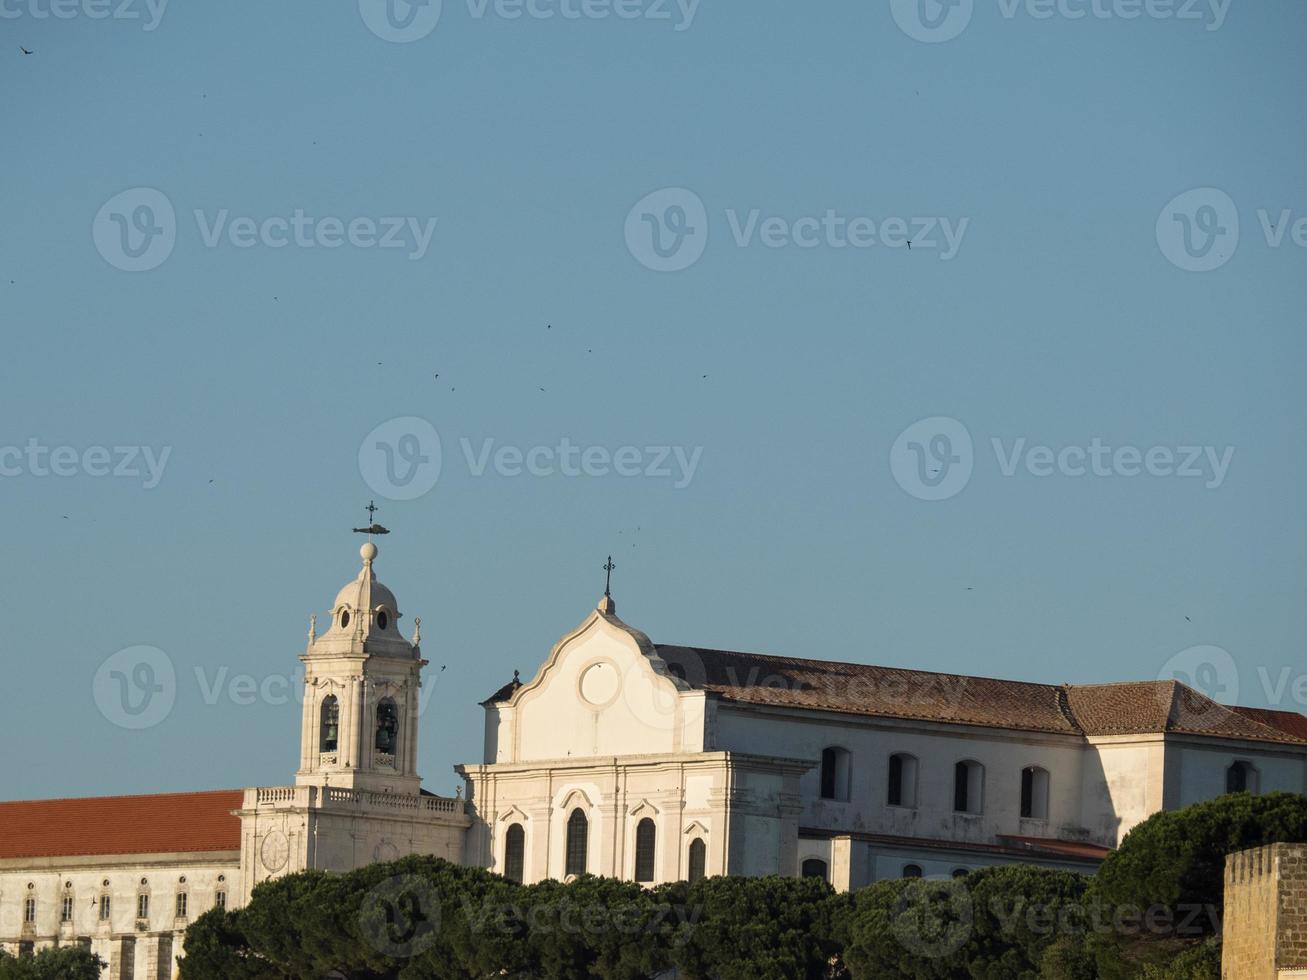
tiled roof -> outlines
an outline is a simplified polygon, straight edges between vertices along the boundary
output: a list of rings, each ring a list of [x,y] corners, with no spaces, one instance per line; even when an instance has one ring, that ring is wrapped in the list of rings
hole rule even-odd
[[[1169,732],[1307,745],[1307,718],[1291,713],[1229,708],[1172,679],[1095,685],[1050,685],[860,664],[810,660],[658,644],[655,649],[671,671],[694,687],[733,702],[829,710],[877,716],[1091,736]]]
[[[1307,739],[1307,716],[1297,712],[1260,708],[1239,707],[1233,707],[1233,710],[1254,720],[1303,739]]]
[[[671,670],[693,686],[732,701],[853,712],[872,715],[1076,734],[1080,732],[1067,713],[1062,689],[1055,686],[860,664],[810,660],[674,646],[658,645],[655,649]]]
[[[241,789],[198,792],[127,796],[0,802],[0,859],[45,857],[186,852],[237,851],[240,846],[240,820],[230,812],[241,808],[243,796]]]

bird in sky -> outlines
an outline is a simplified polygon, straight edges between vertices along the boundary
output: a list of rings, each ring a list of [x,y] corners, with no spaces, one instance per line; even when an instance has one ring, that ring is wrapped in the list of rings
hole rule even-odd
[[[25,47],[20,46],[20,50],[23,55],[31,55],[34,53],[33,50],[26,49]]]

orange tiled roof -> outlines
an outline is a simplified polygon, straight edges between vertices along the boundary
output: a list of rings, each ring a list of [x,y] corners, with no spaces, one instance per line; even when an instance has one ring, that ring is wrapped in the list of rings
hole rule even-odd
[[[1261,723],[1307,740],[1307,716],[1297,712],[1262,708],[1252,708],[1239,706],[1232,709],[1237,712]]]
[[[148,795],[0,802],[0,859],[60,856],[83,856],[185,852],[236,851],[240,846],[240,820],[230,812],[242,806],[242,790],[213,791]]]

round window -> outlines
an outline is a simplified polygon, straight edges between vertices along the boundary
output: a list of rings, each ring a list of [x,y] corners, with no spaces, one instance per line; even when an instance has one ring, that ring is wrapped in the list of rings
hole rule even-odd
[[[388,615],[384,610],[377,613],[377,622],[379,629],[384,630],[387,628],[388,622]]]
[[[348,610],[342,610],[340,618],[340,624],[342,629],[348,627],[350,620],[350,615]]]

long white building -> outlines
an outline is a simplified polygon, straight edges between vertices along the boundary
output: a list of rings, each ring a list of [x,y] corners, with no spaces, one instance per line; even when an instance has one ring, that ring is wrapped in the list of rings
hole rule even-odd
[[[820,875],[842,890],[887,877],[954,875],[987,865],[1022,862],[1091,872],[1131,827],[1148,816],[1234,790],[1307,792],[1307,717],[1291,712],[1222,706],[1174,680],[1061,686],[656,644],[620,619],[608,594],[526,682],[517,677],[487,700],[483,760],[457,767],[467,791],[451,800],[421,791],[417,755],[422,658],[418,630],[404,638],[396,596],[375,577],[376,546],[362,547],[363,569],[338,593],[321,636],[313,629],[305,651],[300,765],[289,785],[178,794],[0,803],[0,943],[11,953],[82,942],[107,960],[113,980],[172,978],[187,923],[213,905],[242,906],[258,881],[308,868],[345,870],[410,854],[432,854],[530,882],[587,873],[655,883],[718,874]]]

